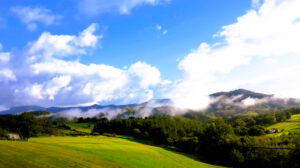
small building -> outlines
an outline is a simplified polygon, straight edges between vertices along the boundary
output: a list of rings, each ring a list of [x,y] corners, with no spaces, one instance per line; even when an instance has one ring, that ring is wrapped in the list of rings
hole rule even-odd
[[[7,136],[8,140],[14,140],[12,141],[19,140],[21,139],[19,135],[17,134],[8,134]]]
[[[278,133],[279,132],[277,128],[273,128],[269,129],[269,131],[270,134],[274,133]]]

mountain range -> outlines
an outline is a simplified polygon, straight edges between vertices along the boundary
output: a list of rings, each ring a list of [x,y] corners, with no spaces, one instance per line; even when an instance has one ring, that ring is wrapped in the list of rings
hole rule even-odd
[[[48,107],[48,108],[37,106],[23,106],[13,107],[8,110],[2,111],[1,110],[0,114],[16,114],[24,112],[37,111],[47,111],[51,113],[51,116],[58,117],[96,117],[119,118],[125,118],[133,116],[138,117],[143,117],[151,115],[166,114],[171,114],[175,115],[184,113],[177,108],[173,107],[171,99],[155,99],[139,104],[115,105],[97,105],[97,104],[89,106],[59,107]],[[211,102],[206,109],[200,111],[209,115],[218,116],[230,116],[239,114],[252,113],[258,113],[267,112],[273,110],[278,110],[283,109],[294,106],[300,106],[300,100],[291,98],[287,99],[275,98],[274,95],[253,92],[248,90],[242,89],[226,92],[219,92],[209,95],[211,99]]]

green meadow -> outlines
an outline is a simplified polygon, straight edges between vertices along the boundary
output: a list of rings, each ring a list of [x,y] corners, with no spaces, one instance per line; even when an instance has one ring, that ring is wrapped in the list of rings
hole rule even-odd
[[[0,168],[17,168],[15,167],[41,168],[50,167],[48,168],[62,167],[66,168],[70,167],[79,168],[89,168],[93,167],[102,168],[150,168],[195,168],[213,168],[220,167],[198,161],[185,155],[167,150],[162,148],[139,143],[126,139],[113,137],[97,136],[67,137],[45,137],[31,138],[27,141],[0,141]]]
[[[298,115],[292,115],[290,119],[284,122],[282,122],[269,126],[268,129],[275,128],[276,128],[281,132],[278,135],[282,133],[284,133],[300,131],[300,114],[296,114]]]

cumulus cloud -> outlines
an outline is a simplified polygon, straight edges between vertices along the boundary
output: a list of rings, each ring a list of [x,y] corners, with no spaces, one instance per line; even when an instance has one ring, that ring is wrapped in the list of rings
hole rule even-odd
[[[118,12],[123,15],[125,14],[129,14],[133,8],[143,5],[153,5],[151,6],[157,5],[163,3],[167,3],[171,1],[169,0],[81,0],[79,6],[80,10],[85,13],[92,15],[95,15],[101,13],[114,12]]]
[[[215,91],[220,90],[231,89],[243,86],[254,90],[265,91],[272,88],[273,93],[281,95],[284,89],[285,95],[294,95],[293,92],[299,93],[299,87],[293,85],[300,85],[299,77],[299,73],[290,69],[291,66],[299,68],[300,57],[300,50],[298,46],[300,42],[300,11],[298,7],[300,6],[300,1],[296,0],[266,0],[262,2],[256,0],[252,2],[256,7],[248,11],[242,16],[238,17],[236,22],[223,27],[221,32],[214,36],[223,39],[213,44],[201,43],[198,49],[193,51],[180,61],[179,67],[184,73],[183,79],[174,86],[174,91],[169,95],[174,99],[178,106],[197,109],[205,107],[209,102],[207,95]],[[273,69],[263,64],[267,58],[266,64],[273,64],[274,60],[283,61],[280,65],[274,66]],[[250,84],[252,81],[257,81],[257,84]],[[283,71],[286,67],[291,70]],[[247,76],[247,83],[243,78]],[[276,79],[273,74],[277,75]]]
[[[30,65],[34,74],[47,75],[47,74],[56,75],[68,75],[73,77],[72,88],[71,94],[78,94],[84,97],[86,97],[86,101],[80,103],[96,103],[104,101],[119,100],[124,103],[130,102],[130,99],[141,102],[151,99],[153,97],[152,92],[149,88],[160,83],[161,81],[160,76],[160,72],[154,67],[142,62],[138,62],[132,65],[127,69],[119,69],[108,65],[100,64],[95,64],[85,65],[78,62],[74,62],[55,59],[56,60],[45,62],[41,62]]]
[[[87,48],[95,48],[97,43],[102,37],[101,35],[95,35],[94,33],[96,29],[97,25],[95,24],[91,24],[91,25],[77,36],[73,35],[52,35],[51,33],[47,32],[42,33],[38,40],[34,42],[31,46],[29,50],[29,54],[32,55],[31,59],[36,59],[40,57],[49,59],[53,57],[64,57],[72,55],[80,55],[87,54]]]
[[[54,96],[62,89],[66,87],[67,87],[71,80],[71,76],[58,76],[60,77],[55,77],[49,81],[44,82],[44,84],[34,84],[29,88],[25,89],[29,91],[29,94],[36,98],[40,99],[44,99],[47,95],[47,98],[50,100],[54,100]]]
[[[11,10],[22,22],[23,23],[27,25],[28,30],[35,30],[37,27],[37,23],[41,23],[45,25],[51,25],[61,19],[61,16],[52,14],[51,10],[45,8],[39,7],[34,8],[30,7],[18,6],[20,7],[15,7],[11,8]]]
[[[133,76],[134,76],[140,79],[140,86],[144,88],[148,88],[149,86],[158,84],[161,80],[160,75],[160,71],[155,67],[149,65],[143,62],[137,62],[130,67],[128,71],[132,77]]]
[[[8,63],[10,59],[11,55],[11,53],[9,52],[2,52],[2,48],[3,48],[2,44],[0,44],[0,82],[3,81],[12,80],[16,80],[16,77],[12,70],[9,68]]]
[[[11,53],[0,52],[1,57],[0,62],[6,65],[0,67],[0,91],[4,93],[0,98],[3,106],[8,107],[12,105],[27,105],[34,104],[47,106],[85,105],[99,103],[105,104],[113,102],[121,104],[130,103],[143,102],[153,98],[153,87],[166,82],[161,80],[160,73],[158,69],[144,62],[139,61],[131,65],[127,68],[120,69],[109,65],[101,64],[83,64],[78,59],[74,60],[69,57],[81,55],[83,56],[89,53],[90,50],[97,47],[102,36],[95,34],[97,28],[96,24],[92,24],[77,35],[54,35],[48,32],[42,33],[40,37],[35,41],[28,43],[21,55],[15,56],[10,59]],[[17,60],[21,66],[13,63]],[[9,67],[13,67],[12,71],[10,71]],[[5,77],[6,81],[1,79]],[[13,71],[17,71],[14,75]]]

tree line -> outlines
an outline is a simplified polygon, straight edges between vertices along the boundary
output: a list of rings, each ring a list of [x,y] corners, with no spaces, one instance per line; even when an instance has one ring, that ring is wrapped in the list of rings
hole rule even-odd
[[[112,120],[102,119],[98,121],[93,130],[94,133],[107,134],[107,133],[133,136],[137,139],[147,140],[157,145],[174,148],[182,152],[195,154],[213,162],[236,167],[299,167],[300,163],[299,159],[300,153],[300,134],[286,134],[271,137],[267,136],[263,136],[269,131],[263,126],[279,122],[284,121],[290,118],[292,114],[298,114],[300,109],[287,110],[262,114],[255,116],[241,116],[229,118],[217,118],[205,123],[180,117],[162,116],[155,116],[143,118],[114,119]]]
[[[35,137],[45,135],[69,135],[80,134],[73,131],[69,127],[64,124],[65,120],[63,119],[52,120],[48,118],[44,117],[36,117],[37,115],[42,114],[48,114],[48,112],[36,111],[38,112],[25,112],[21,114],[17,115],[0,115],[0,139],[8,139],[8,134],[10,133],[14,133],[19,135],[22,140],[26,140],[30,137]]]

